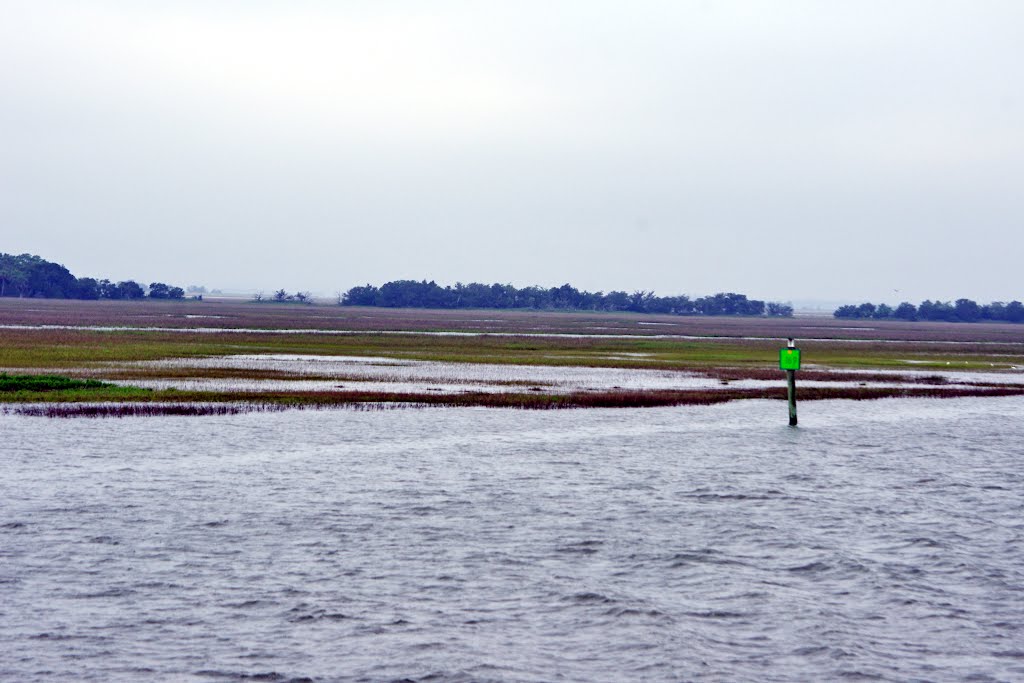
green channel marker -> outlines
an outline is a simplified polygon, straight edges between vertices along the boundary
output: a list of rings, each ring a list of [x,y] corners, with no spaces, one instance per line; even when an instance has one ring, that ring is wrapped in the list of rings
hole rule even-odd
[[[795,347],[795,343],[793,338],[789,338],[787,347],[780,349],[780,369],[786,371],[787,377],[787,395],[789,407],[789,426],[797,426],[796,393],[796,386],[795,377],[796,371],[800,369],[801,354],[799,349]]]
[[[801,350],[794,347],[780,348],[780,369],[785,370],[800,370]]]

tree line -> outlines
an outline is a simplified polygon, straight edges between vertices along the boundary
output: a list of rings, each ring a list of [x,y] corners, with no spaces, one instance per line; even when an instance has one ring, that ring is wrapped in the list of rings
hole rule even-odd
[[[624,291],[596,292],[581,291],[568,284],[549,288],[534,286],[519,288],[506,284],[457,283],[453,286],[441,286],[433,281],[398,280],[388,282],[378,287],[369,284],[352,288],[339,296],[339,304],[345,306],[401,307],[447,309],[520,309],[594,311],[622,311],[679,315],[699,315],[792,316],[793,308],[788,304],[750,299],[744,294],[723,293],[692,299],[685,295],[660,297],[649,291],[637,291],[630,293]]]
[[[289,293],[283,289],[279,289],[268,298],[262,290],[255,293],[252,300],[258,303],[270,302],[279,303],[290,303],[295,302],[305,304],[313,304],[313,297],[311,293],[307,291],[299,291],[293,294]]]
[[[88,277],[76,277],[63,265],[47,261],[38,256],[27,254],[15,255],[0,253],[0,297],[51,298],[93,300],[104,299],[141,299],[145,297],[153,299],[184,299],[185,293],[182,288],[158,282],[151,283],[147,288],[133,280],[113,282],[108,279],[99,279]]]
[[[913,321],[979,322],[984,321],[1011,322],[1017,323],[1024,322],[1024,304],[1016,300],[1009,303],[995,302],[983,306],[973,300],[963,298],[952,302],[926,300],[917,306],[904,301],[894,308],[886,304],[863,303],[858,305],[844,305],[835,310],[834,317],[849,319],[874,319],[878,320],[891,319]]]

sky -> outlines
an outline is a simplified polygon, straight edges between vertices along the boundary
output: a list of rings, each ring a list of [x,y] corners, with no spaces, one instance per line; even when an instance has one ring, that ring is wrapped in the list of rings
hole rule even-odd
[[[737,292],[782,301],[1024,300],[1024,2],[994,0],[731,1],[477,0],[201,0],[0,0],[0,253],[32,253],[63,264],[78,275],[238,290],[305,290],[330,296],[353,286],[398,279],[576,286],[587,290],[652,290],[661,295]]]

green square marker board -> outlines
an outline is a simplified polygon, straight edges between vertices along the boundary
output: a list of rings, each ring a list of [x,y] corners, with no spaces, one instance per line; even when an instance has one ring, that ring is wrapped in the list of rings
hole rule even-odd
[[[782,348],[780,351],[780,368],[783,370],[800,370],[800,349],[796,348]]]

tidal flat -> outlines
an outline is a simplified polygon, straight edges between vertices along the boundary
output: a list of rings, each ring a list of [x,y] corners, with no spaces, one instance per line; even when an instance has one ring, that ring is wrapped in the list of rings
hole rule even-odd
[[[841,398],[1006,396],[1024,394],[1024,326],[1008,324],[967,324],[795,318],[689,317],[612,313],[521,311],[449,311],[276,304],[229,301],[177,302],[98,302],[0,299],[0,371],[12,377],[45,375],[102,381],[92,388],[0,391],[0,403],[34,406],[34,414],[74,415],[74,408],[43,410],[37,404],[77,404],[116,404],[91,414],[140,414],[137,404],[150,404],[149,411],[192,404],[199,415],[211,404],[234,404],[242,410],[271,406],[326,407],[365,405],[476,406],[536,408],[631,407],[707,404],[744,399],[785,399],[785,383],[777,365],[778,348],[792,335],[802,347],[806,364],[799,374],[800,401]]]

